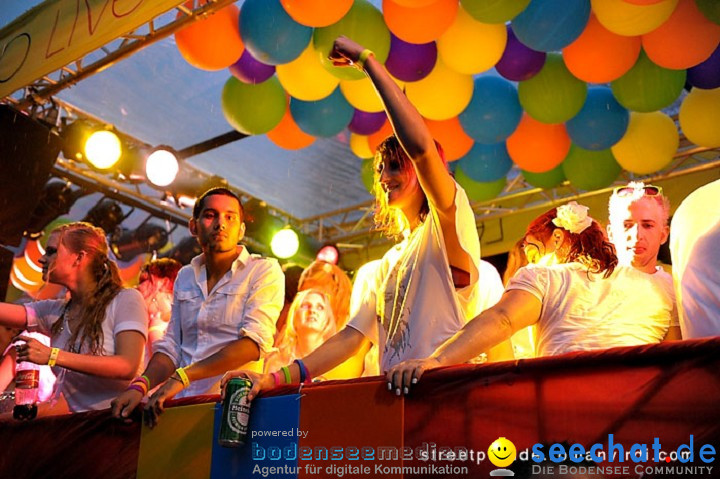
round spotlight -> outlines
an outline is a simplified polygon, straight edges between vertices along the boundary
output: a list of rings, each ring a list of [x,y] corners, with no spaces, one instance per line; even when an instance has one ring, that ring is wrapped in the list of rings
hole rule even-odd
[[[315,259],[319,260],[336,265],[338,264],[339,258],[339,253],[338,248],[334,245],[324,245],[318,252]]]
[[[147,179],[153,184],[157,186],[163,187],[172,183],[175,179],[179,170],[179,164],[176,156],[174,152],[168,149],[162,148],[158,148],[149,155],[146,161],[145,169]]]
[[[116,134],[110,131],[103,130],[92,133],[86,142],[84,148],[85,156],[90,164],[96,168],[101,169],[109,169],[117,163],[122,153],[122,149],[120,140]]]
[[[280,259],[290,258],[296,254],[299,248],[299,239],[297,233],[288,227],[277,232],[273,237],[271,241],[271,249],[273,254]]]

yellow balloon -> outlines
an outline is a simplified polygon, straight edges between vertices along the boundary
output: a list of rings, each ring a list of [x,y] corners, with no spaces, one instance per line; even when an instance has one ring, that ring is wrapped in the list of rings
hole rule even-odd
[[[277,75],[281,84],[290,95],[300,100],[313,101],[323,99],[332,93],[339,83],[339,79],[327,71],[322,65],[311,41],[308,46],[299,57],[288,63],[276,66]]]
[[[438,40],[437,45],[440,56],[445,64],[452,69],[463,74],[475,74],[491,69],[500,59],[505,49],[507,41],[507,30],[504,24],[489,24],[480,22],[476,20],[460,6],[453,24]]]
[[[673,120],[662,112],[645,113],[631,112],[628,128],[622,139],[610,148],[617,162],[626,170],[638,174],[648,174],[656,172],[667,166],[672,160],[679,146],[679,135]]]
[[[709,90],[693,88],[683,102],[679,111],[679,121],[683,132],[688,139],[697,145],[711,148],[720,147],[720,88]]]
[[[340,88],[347,101],[354,107],[360,110],[368,112],[378,112],[383,110],[383,105],[377,92],[368,77],[360,80],[340,80]],[[393,78],[396,84],[402,89],[404,88],[404,82]]]
[[[433,120],[445,120],[455,117],[465,109],[471,100],[473,91],[473,80],[472,76],[459,73],[445,66],[439,58],[434,68],[428,76],[416,82],[407,82],[406,87],[406,95],[424,117]]]
[[[638,5],[622,0],[591,0],[592,9],[598,20],[605,28],[614,33],[625,36],[634,36],[646,34],[654,30],[666,21],[673,12],[679,0],[662,0],[657,3],[644,5]]]
[[[370,148],[368,141],[368,137],[364,135],[359,135],[351,132],[349,142],[351,150],[354,154],[360,158],[364,159],[368,159],[374,157],[373,153]]]

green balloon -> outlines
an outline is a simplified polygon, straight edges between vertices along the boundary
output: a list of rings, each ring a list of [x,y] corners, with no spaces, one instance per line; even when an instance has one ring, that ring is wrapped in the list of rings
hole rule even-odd
[[[541,173],[533,173],[523,170],[522,173],[526,181],[531,185],[538,188],[550,189],[560,185],[566,179],[561,164],[553,169],[549,171]]]
[[[373,196],[374,173],[373,169],[373,165],[374,159],[370,158],[362,161],[361,170],[361,176],[363,184],[369,193]]]
[[[377,60],[384,63],[388,56],[390,47],[390,33],[384,21],[383,15],[379,10],[366,0],[355,0],[351,8],[346,15],[335,24],[325,27],[315,29],[313,36],[314,46],[324,67],[331,73],[342,80],[357,80],[365,78],[364,73],[352,67],[335,67],[328,58],[334,42],[339,36],[343,35],[353,40],[373,52]]]
[[[528,80],[519,82],[518,89],[519,101],[527,113],[538,121],[545,123],[562,123],[572,118],[581,110],[587,95],[587,84],[573,76],[565,65],[561,55],[556,53],[549,53],[544,65],[540,72]]]
[[[460,166],[458,166],[455,171],[455,179],[460,186],[465,190],[469,199],[473,201],[484,201],[492,199],[498,196],[503,190],[506,184],[506,178],[504,177],[492,182],[482,182],[474,181],[463,172]]]
[[[686,78],[686,70],[672,70],[661,67],[652,62],[642,50],[635,65],[624,75],[611,83],[613,94],[619,103],[627,109],[638,112],[653,112],[669,106],[679,97],[685,84]]]
[[[697,6],[700,11],[704,14],[706,18],[715,23],[720,25],[720,2],[717,0],[695,0]]]
[[[477,20],[484,23],[504,23],[511,20],[524,10],[530,2],[530,0],[461,0],[461,4],[466,11]]]
[[[579,189],[589,191],[600,189],[609,186],[616,180],[622,169],[615,159],[610,149],[595,151],[587,150],[573,144],[566,158],[561,165],[565,175],[572,185]]]
[[[286,110],[287,104],[284,89],[275,75],[263,83],[255,84],[246,84],[231,76],[224,85],[221,97],[222,109],[226,119],[231,126],[240,132],[249,135],[257,135],[266,133],[279,124]]]

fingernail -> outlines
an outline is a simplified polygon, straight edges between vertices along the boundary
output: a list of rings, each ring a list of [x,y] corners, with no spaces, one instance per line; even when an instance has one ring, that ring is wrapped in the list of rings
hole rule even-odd
[[[396,391],[396,395],[399,396],[401,395],[401,391],[400,388],[397,388]]]
[[[388,382],[387,385],[388,391],[392,390],[392,383]]]
[[[416,378],[412,378],[412,384],[416,384],[418,381],[418,379]]]
[[[409,391],[408,387],[404,387],[403,392],[406,396],[409,392]]]

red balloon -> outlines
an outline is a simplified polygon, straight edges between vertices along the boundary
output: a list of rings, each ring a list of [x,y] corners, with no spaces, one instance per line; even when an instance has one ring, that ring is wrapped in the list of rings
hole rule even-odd
[[[535,173],[541,173],[549,171],[558,166],[568,154],[571,145],[571,141],[564,124],[550,124],[542,123],[534,119],[527,114],[524,114],[517,128],[508,138],[506,142],[508,152],[512,160],[523,170]]]

